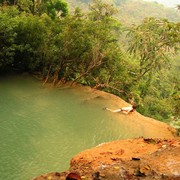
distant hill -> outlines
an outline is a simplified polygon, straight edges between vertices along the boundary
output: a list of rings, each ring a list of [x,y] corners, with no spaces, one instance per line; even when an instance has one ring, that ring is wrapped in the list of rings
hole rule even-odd
[[[178,0],[143,0],[146,1],[152,1],[150,2],[155,1],[161,4],[162,4],[167,7],[170,7],[175,8],[179,3],[180,5],[180,1]]]
[[[118,11],[117,17],[123,24],[127,25],[134,24],[138,24],[146,17],[153,17],[167,19],[174,22],[180,22],[180,12],[178,12],[178,10],[174,8],[168,8],[156,2],[149,2],[141,0],[104,0],[104,2],[112,3],[117,7]],[[66,0],[68,3],[71,10],[72,10],[76,7],[80,7],[83,11],[87,11],[88,9],[88,4],[92,1],[90,0]]]

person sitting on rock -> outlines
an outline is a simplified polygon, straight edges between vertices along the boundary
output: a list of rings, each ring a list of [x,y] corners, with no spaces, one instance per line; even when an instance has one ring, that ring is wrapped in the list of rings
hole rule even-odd
[[[137,106],[134,104],[133,105],[126,107],[120,108],[116,110],[108,109],[110,108],[105,108],[105,109],[115,113],[118,112],[122,112],[126,114],[128,114],[130,112],[136,111],[135,110]]]

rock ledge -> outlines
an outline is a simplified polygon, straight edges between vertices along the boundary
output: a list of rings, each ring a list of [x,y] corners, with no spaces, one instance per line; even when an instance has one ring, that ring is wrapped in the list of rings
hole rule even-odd
[[[158,179],[162,179],[171,180],[180,179],[180,138],[168,139],[136,138],[137,139],[132,139],[115,141],[107,143],[101,144],[91,149],[82,152],[77,155],[71,160],[70,164],[70,168],[68,171],[61,173],[51,173],[35,178],[35,180],[64,180],[69,172],[72,172],[80,174],[81,178],[85,180],[121,180],[136,180],[141,179],[145,180]]]

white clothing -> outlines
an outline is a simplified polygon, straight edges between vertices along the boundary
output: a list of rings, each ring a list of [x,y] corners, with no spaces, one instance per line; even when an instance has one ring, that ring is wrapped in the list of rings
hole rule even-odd
[[[131,112],[134,110],[132,106],[127,106],[129,107],[125,107],[115,110],[111,110],[113,109],[106,108],[106,110],[108,110],[112,112],[121,112],[121,111],[126,113],[127,115],[130,111]]]

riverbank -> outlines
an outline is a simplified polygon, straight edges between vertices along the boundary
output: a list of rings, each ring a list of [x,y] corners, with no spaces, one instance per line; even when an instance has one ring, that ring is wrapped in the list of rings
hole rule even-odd
[[[113,113],[106,111],[104,112],[110,115],[114,114],[112,115],[119,121],[128,121],[130,125],[129,128],[130,132],[132,127],[134,129],[137,131],[143,129],[144,133],[143,137],[132,139],[115,141],[106,143],[103,143],[96,147],[82,152],[77,155],[71,159],[70,166],[69,170],[61,173],[59,172],[50,173],[36,178],[33,180],[43,180],[47,179],[56,180],[64,180],[68,173],[72,172],[76,173],[80,175],[82,179],[86,180],[95,179],[93,180],[102,179],[112,180],[123,179],[150,179],[154,178],[159,179],[166,177],[166,179],[176,179],[180,178],[180,153],[180,138],[176,136],[176,130],[165,123],[143,116],[137,112],[134,112],[128,115],[123,114],[119,113]],[[118,97],[114,95],[104,92],[96,90],[86,87],[78,86],[79,90],[89,93],[88,99],[84,101],[92,101],[97,98],[106,102],[109,107],[113,109],[129,105],[129,104]]]

